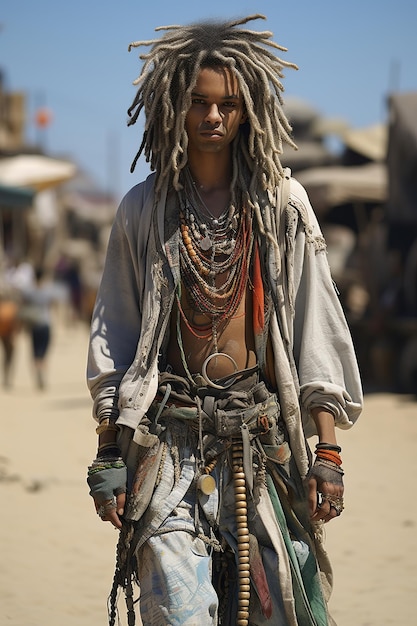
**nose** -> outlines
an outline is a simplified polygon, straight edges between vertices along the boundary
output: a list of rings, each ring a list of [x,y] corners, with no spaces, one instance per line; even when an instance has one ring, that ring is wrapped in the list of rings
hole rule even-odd
[[[212,124],[218,123],[222,121],[222,117],[220,113],[219,106],[218,108],[217,104],[213,103],[209,108],[205,118],[205,121]]]

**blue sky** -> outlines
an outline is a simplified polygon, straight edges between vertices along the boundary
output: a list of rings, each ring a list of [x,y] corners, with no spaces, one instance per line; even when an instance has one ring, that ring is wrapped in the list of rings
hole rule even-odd
[[[282,2],[275,0],[211,0],[207,3],[184,0],[118,0],[74,0],[67,2],[52,0],[4,0],[0,13],[0,64],[5,89],[26,92],[28,118],[27,137],[30,142],[40,139],[48,152],[56,156],[68,156],[90,173],[101,186],[111,189],[119,197],[148,173],[147,163],[140,163],[133,175],[129,168],[140,142],[141,125],[126,128],[127,109],[136,93],[132,83],[140,71],[139,50],[127,52],[130,41],[152,38],[155,26],[184,23],[211,17],[227,18],[258,13],[266,15],[267,21],[252,22],[255,28],[273,30],[275,40],[288,48],[285,58],[298,64],[299,72],[287,70],[284,96],[302,98],[327,117],[343,118],[352,127],[362,127],[387,120],[385,97],[390,90],[403,91],[417,90],[417,3],[407,0],[356,0],[340,3],[335,0],[297,0]],[[41,137],[33,121],[35,110],[43,104],[53,112],[52,124]]]

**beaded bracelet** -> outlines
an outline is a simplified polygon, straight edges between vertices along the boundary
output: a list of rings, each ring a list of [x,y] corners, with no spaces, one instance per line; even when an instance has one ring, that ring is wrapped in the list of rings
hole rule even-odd
[[[120,458],[108,459],[103,459],[97,458],[88,468],[88,476],[91,476],[104,470],[109,469],[123,469],[126,467],[123,459],[119,457]]]

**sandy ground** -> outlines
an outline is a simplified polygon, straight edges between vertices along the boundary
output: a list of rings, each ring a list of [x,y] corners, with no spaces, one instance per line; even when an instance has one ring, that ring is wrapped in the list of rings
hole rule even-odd
[[[1,388],[0,491],[1,510],[0,549],[0,626],[107,626],[106,600],[112,581],[117,533],[97,518],[85,482],[86,468],[95,452],[94,422],[91,417],[91,403],[84,381],[88,329],[81,325],[66,327],[60,322],[56,328],[49,358],[48,389],[43,392],[36,391],[30,366],[29,347],[26,335],[19,336],[13,389],[6,391]],[[342,516],[326,527],[327,545],[334,566],[335,586],[331,607],[338,626],[409,626],[417,624],[417,501],[416,494],[417,458],[417,402],[411,398],[386,394],[366,396],[366,409],[354,429],[340,434],[345,470],[346,508]]]

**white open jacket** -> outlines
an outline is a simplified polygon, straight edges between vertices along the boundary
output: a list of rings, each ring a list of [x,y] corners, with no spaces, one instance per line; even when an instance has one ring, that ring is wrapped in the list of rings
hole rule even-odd
[[[304,188],[291,177],[289,204],[280,208],[280,196],[266,199],[261,207],[265,228],[280,245],[268,244],[267,266],[275,303],[270,325],[276,377],[282,414],[288,429],[292,451],[302,476],[307,474],[309,461],[305,439],[316,432],[310,412],[313,407],[322,406],[333,412],[337,426],[346,429],[352,426],[362,410],[362,388],[350,333],[330,274],[324,240]],[[166,332],[175,295],[175,288],[179,279],[178,232],[166,218],[167,190],[162,192],[156,203],[154,195],[154,173],[143,182],[132,188],[122,200],[112,227],[104,270],[92,318],[87,374],[88,384],[94,402],[93,415],[98,420],[108,417],[134,429],[139,425],[156,394],[158,381],[158,359]]]

